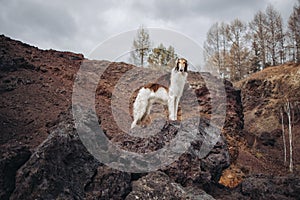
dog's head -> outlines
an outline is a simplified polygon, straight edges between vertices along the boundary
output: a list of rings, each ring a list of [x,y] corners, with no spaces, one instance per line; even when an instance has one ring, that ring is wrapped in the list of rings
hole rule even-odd
[[[176,65],[175,70],[179,72],[187,72],[187,70],[188,64],[186,59],[182,58],[178,58],[176,61]]]

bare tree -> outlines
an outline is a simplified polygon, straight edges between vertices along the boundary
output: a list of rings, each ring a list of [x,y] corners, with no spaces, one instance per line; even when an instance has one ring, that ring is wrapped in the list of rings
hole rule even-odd
[[[221,23],[216,23],[212,25],[207,34],[207,36],[206,40],[204,44],[204,52],[206,64],[208,67],[215,68],[218,72],[220,76],[220,77],[230,79],[230,75],[231,71],[230,66],[230,58],[229,54],[230,54],[231,45],[228,39],[229,28],[230,28],[228,24],[227,24],[223,22]]]
[[[290,15],[288,23],[289,35],[290,46],[289,46],[292,51],[292,56],[291,60],[295,62],[295,63],[299,63],[300,61],[300,1],[298,0],[298,5],[296,6],[294,6],[292,14]]]
[[[278,46],[279,55],[280,61],[279,59],[280,64],[282,64],[286,62],[286,51],[285,42],[286,34],[283,27],[283,21],[281,16],[280,15],[280,20],[277,21],[279,29],[278,31],[277,38],[277,39],[279,43],[279,48]]]
[[[242,79],[249,72],[250,68],[250,58],[251,56],[249,48],[246,46],[248,45],[246,37],[247,35],[247,26],[237,18],[229,24],[225,24],[223,21],[221,24],[215,23],[209,30],[207,34],[207,38],[204,44],[205,53],[206,61],[207,66],[216,68],[222,78],[232,79],[230,80],[235,81]]]
[[[207,67],[213,67],[217,69],[221,77],[222,77],[236,81],[246,77],[248,74],[256,72],[272,65],[272,66],[284,63],[291,60],[295,62],[300,62],[300,0],[298,0],[298,5],[294,7],[292,14],[290,16],[288,24],[288,31],[285,30],[284,23],[280,13],[270,4],[265,11],[258,11],[254,16],[253,20],[247,25],[237,19],[236,19],[229,24],[223,22],[213,24],[207,33],[207,37],[204,43],[204,53],[205,63]]]
[[[212,25],[207,33],[206,40],[204,43],[205,56],[206,62],[209,66],[209,67],[216,68],[218,69],[216,70],[220,70],[221,66],[220,51],[220,44],[219,27],[218,23],[216,23]]]
[[[231,69],[231,80],[233,81],[237,81],[243,78],[246,73],[247,75],[247,71],[249,66],[249,58],[250,52],[247,47],[246,41],[247,31],[246,33],[247,27],[243,22],[242,23],[239,19],[235,19],[235,20],[231,22],[229,26],[229,30],[227,34],[228,40],[230,41],[231,45],[230,51]]]
[[[148,30],[142,26],[141,26],[137,32],[136,38],[134,39],[133,44],[133,50],[131,53],[131,59],[132,59],[134,64],[139,65],[143,67],[146,61],[147,61],[147,57],[150,51],[150,38]]]
[[[227,35],[228,35],[229,27],[229,25],[223,22],[222,22],[219,27],[219,32],[220,50],[220,59],[221,63],[220,64],[220,74],[224,77],[225,77],[229,78],[230,76],[229,71],[230,73],[229,62],[229,51],[230,47]]]
[[[267,6],[266,13],[266,28],[267,32],[266,37],[267,35],[267,47],[269,60],[272,66],[274,66],[278,64],[277,60],[280,56],[280,49],[282,52],[283,48],[281,45],[281,41],[282,42],[284,36],[283,33],[282,18],[279,12],[275,10],[273,6],[271,4]]]
[[[254,18],[249,24],[252,36],[252,43],[254,48],[255,53],[257,56],[260,67],[258,67],[262,69],[266,67],[266,42],[267,33],[266,24],[266,14],[261,11],[260,11],[255,14]]]

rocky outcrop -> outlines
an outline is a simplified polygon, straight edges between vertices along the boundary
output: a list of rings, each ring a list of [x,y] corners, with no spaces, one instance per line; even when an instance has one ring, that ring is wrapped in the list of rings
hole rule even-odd
[[[188,79],[189,83],[192,87],[198,99],[200,116],[205,118],[205,116],[211,116],[212,103],[218,104],[217,110],[226,109],[224,122],[222,125],[222,133],[225,137],[227,142],[230,155],[231,163],[236,160],[239,152],[239,148],[241,141],[243,143],[242,132],[244,125],[243,112],[243,108],[241,100],[241,91],[233,87],[232,83],[226,80],[221,80],[212,75],[208,73],[196,73],[190,72]],[[221,112],[213,117],[219,118],[223,118]],[[212,98],[214,101],[210,103],[206,103],[211,101]]]
[[[221,130],[227,141],[231,162],[235,161],[238,155],[239,147],[239,143],[242,139],[243,121],[243,111],[240,94],[240,90],[236,90],[229,81],[224,81],[208,73],[201,73],[189,72],[188,79],[188,83],[181,101],[183,105],[188,105],[190,106],[180,107],[183,111],[179,111],[179,118],[182,119],[197,117],[209,121],[216,121],[215,125]],[[140,86],[143,82],[151,80],[153,82],[168,86],[169,79],[169,75],[154,71],[142,69],[136,69],[134,66],[123,63],[110,63],[105,72],[101,75],[101,79],[96,92],[96,108],[97,114],[101,120],[103,128],[109,138],[113,138],[118,133],[122,132],[119,127],[120,124],[126,128],[125,123],[130,124],[131,117],[128,112],[128,107],[131,108],[133,103],[131,94],[133,93],[127,89],[136,86]],[[117,116],[123,116],[119,118],[119,124],[117,124],[112,111],[111,99],[119,98],[124,100],[119,102]],[[151,113],[152,119],[162,119],[166,120],[166,117],[161,115],[162,108],[156,109],[154,105],[153,113]],[[118,96],[115,98],[116,90],[118,91]],[[129,105],[127,101],[130,101]],[[138,74],[143,74],[143,76]]]
[[[64,114],[60,116],[61,122],[54,126],[49,136],[36,150],[29,159],[18,171],[16,178],[16,185],[10,199],[92,199],[96,198],[105,199],[131,199],[137,196],[143,199],[144,197],[149,199],[160,196],[164,196],[164,199],[180,199],[200,197],[213,199],[199,188],[204,184],[216,184],[223,169],[229,165],[229,157],[224,140],[221,139],[209,155],[202,159],[197,158],[197,144],[202,143],[200,139],[193,144],[187,153],[183,154],[178,161],[174,165],[168,166],[164,170],[166,174],[150,175],[143,177],[143,174],[137,175],[116,170],[99,163],[91,154],[89,154],[79,138],[68,115]],[[131,150],[136,152],[148,150],[149,141],[139,141],[133,139],[131,140],[132,145]],[[169,124],[165,126],[163,135],[174,134],[179,130],[175,125]],[[153,185],[153,189],[145,190],[138,184],[146,184]],[[116,143],[125,144],[128,140],[128,138],[120,138]],[[160,143],[160,138],[152,139],[153,147],[157,148],[155,144]],[[184,191],[182,185],[189,186]],[[189,129],[187,133],[190,133],[196,130]],[[208,133],[198,132],[203,135]],[[141,145],[135,147],[134,144]],[[131,182],[137,179],[135,183]]]
[[[11,166],[11,172],[4,171],[0,182],[4,188],[1,193],[4,199],[36,199],[41,198],[45,199],[62,198],[66,199],[79,198],[105,198],[122,199],[126,197],[131,190],[133,180],[137,180],[145,174],[136,175],[133,173],[118,171],[101,164],[90,155],[82,144],[75,132],[70,111],[73,82],[78,69],[85,62],[94,66],[100,65],[108,68],[103,73],[96,91],[96,109],[101,126],[110,140],[128,151],[143,153],[158,150],[169,144],[178,134],[182,137],[194,136],[193,140],[178,143],[178,150],[184,148],[175,162],[160,169],[174,182],[185,187],[205,188],[209,192],[212,185],[216,185],[224,169],[229,166],[230,157],[226,140],[223,136],[219,136],[221,127],[214,123],[210,126],[211,121],[222,117],[226,118],[225,127],[221,132],[238,135],[242,126],[242,117],[237,120],[241,108],[238,101],[239,98],[229,83],[225,84],[227,98],[219,95],[223,86],[215,83],[221,81],[208,74],[191,73],[189,80],[191,87],[186,89],[195,99],[191,99],[189,94],[183,101],[194,102],[193,106],[198,106],[197,109],[191,109],[180,117],[186,124],[158,120],[159,125],[164,127],[158,134],[146,139],[131,136],[119,129],[111,112],[111,100],[114,89],[119,80],[130,70],[137,69],[137,73],[150,73],[124,63],[112,63],[105,61],[84,61],[82,55],[51,50],[44,51],[11,39],[1,36],[0,69],[1,73],[0,90],[2,96],[0,109],[1,129],[3,131],[1,143],[2,167]],[[220,107],[227,108],[228,112],[222,113],[215,112],[210,104],[211,99],[225,98]],[[209,148],[204,156],[199,156],[203,145]],[[210,145],[208,136],[219,138]],[[162,76],[161,80],[168,84],[168,76]],[[141,81],[132,76],[127,82]],[[194,123],[192,119],[198,116],[201,122]],[[20,146],[20,150],[10,151],[15,146]],[[147,135],[146,128],[138,131]],[[206,84],[210,84],[211,88],[207,89]],[[4,152],[16,152],[8,153],[6,157]],[[204,79],[210,82],[205,83]],[[227,105],[227,100],[231,103]],[[155,125],[156,121],[151,122]]]
[[[170,144],[176,145],[172,151],[179,152],[186,147],[186,151],[182,155],[178,155],[178,158],[171,164],[166,166],[161,169],[163,171],[173,180],[183,186],[197,186],[208,190],[212,185],[217,184],[222,174],[222,171],[230,165],[230,157],[227,148],[226,142],[223,136],[220,137],[214,147],[207,150],[203,148],[210,148],[210,146],[206,146],[205,138],[209,135],[215,135],[219,134],[211,127],[209,134],[206,128],[207,126],[206,122],[201,122],[197,127],[190,125],[196,122],[192,120],[187,120],[182,126],[178,126],[175,122],[167,122],[162,130],[154,136],[147,138],[147,139],[135,137],[127,135],[121,135],[114,137],[113,141],[123,148],[131,152],[145,153],[158,150]],[[178,138],[186,138],[190,137],[195,134],[192,140],[188,142],[184,140],[172,142]],[[148,129],[139,129],[139,134],[147,134]],[[208,155],[201,157],[201,152],[207,151]],[[159,126],[158,122],[154,121],[154,126]],[[163,160],[158,155],[157,159]]]
[[[189,72],[188,80],[189,85],[186,89],[182,99],[182,104],[191,106],[181,113],[180,119],[192,118],[200,115],[203,122],[200,126],[205,127],[205,122],[209,123],[213,117],[215,119],[224,119],[224,123],[217,127],[222,130],[222,134],[225,136],[217,145],[216,157],[212,156],[207,159],[217,160],[214,166],[209,166],[215,169],[211,171],[205,168],[206,164],[202,162],[192,153],[187,153],[177,161],[170,165],[170,169],[164,171],[175,180],[183,185],[197,184],[206,187],[209,191],[211,180],[215,183],[219,180],[222,170],[228,167],[228,160],[224,159],[224,147],[229,151],[229,157],[231,162],[235,161],[238,155],[239,147],[243,125],[243,111],[240,99],[240,91],[234,89],[230,82],[220,80],[208,73],[197,73]],[[119,99],[124,99],[118,106],[118,112],[117,116],[120,117],[119,123],[126,128],[126,117],[123,118],[119,116],[126,116],[126,109],[131,106],[126,103],[128,98],[131,103],[130,97],[127,97],[130,92],[126,92],[131,85],[139,85],[143,80],[135,78],[141,74],[147,74],[142,77],[151,77],[153,81],[163,85],[168,83],[169,76],[159,74],[155,71],[155,76],[148,70],[137,69],[137,72],[134,67],[123,63],[111,63],[101,77],[100,83],[97,89],[96,102],[97,114],[101,120],[101,124],[107,136],[114,142],[127,141],[125,144],[121,144],[122,147],[129,148],[128,150],[144,153],[145,148],[140,148],[146,146],[149,152],[160,148],[166,144],[163,139],[157,138],[154,143],[148,142],[144,142],[139,138],[131,137],[124,133],[119,129],[111,109],[113,107],[110,103],[110,99],[115,99],[113,92],[116,92],[116,88],[121,87],[118,90]],[[164,127],[164,116],[159,115],[154,105],[152,116],[151,127]],[[202,143],[196,143],[193,147],[195,149]],[[169,134],[169,140],[176,136]],[[139,130],[141,135],[147,135],[147,132],[143,133]],[[223,142],[225,137],[227,145]],[[222,108],[226,111],[222,114]],[[159,118],[159,122],[154,121]],[[118,82],[121,78],[123,81]],[[220,166],[215,168],[218,164]]]

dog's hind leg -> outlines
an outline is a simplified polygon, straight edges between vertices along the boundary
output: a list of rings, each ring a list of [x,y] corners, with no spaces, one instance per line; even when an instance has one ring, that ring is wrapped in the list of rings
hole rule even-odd
[[[150,105],[147,105],[151,102],[149,100],[151,92],[148,90],[144,88],[142,88],[139,92],[134,103],[133,108],[133,116],[134,120],[131,125],[131,128],[134,128],[137,124],[138,122],[142,120],[142,118],[146,116],[149,109]]]

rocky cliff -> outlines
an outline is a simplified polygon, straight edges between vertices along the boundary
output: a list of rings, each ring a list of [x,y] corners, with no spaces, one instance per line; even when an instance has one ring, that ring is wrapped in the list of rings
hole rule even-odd
[[[240,147],[245,141],[243,133],[243,112],[240,94],[240,90],[234,89],[230,82],[220,80],[207,73],[190,73],[186,90],[190,95],[185,95],[180,113],[180,120],[176,122],[169,122],[161,114],[162,107],[155,105],[151,114],[152,121],[148,127],[162,127],[156,134],[145,138],[135,137],[121,128],[130,125],[130,112],[126,112],[131,105],[133,96],[127,97],[126,84],[142,81],[135,76],[127,78],[120,84],[120,80],[130,71],[146,74],[150,72],[125,63],[113,63],[106,61],[91,61],[84,59],[82,55],[68,52],[60,52],[52,50],[40,50],[36,48],[8,38],[2,35],[0,39],[0,91],[1,95],[0,120],[0,155],[0,199],[215,199],[247,199],[261,197],[265,199],[273,198],[278,199],[296,199],[299,195],[299,180],[293,177],[273,178],[266,176],[249,176],[236,189],[229,189],[219,184],[220,178],[229,164],[239,162]],[[140,173],[116,170],[100,162],[91,155],[78,134],[72,114],[72,99],[73,87],[79,68],[84,64],[94,67],[105,66],[95,90],[95,111],[98,118],[97,122],[110,142],[129,152],[141,154],[156,151],[171,143],[176,137],[188,138],[194,135],[194,140],[187,143],[178,142],[175,150],[186,149],[175,161],[155,171]],[[115,91],[118,86],[121,90],[117,93],[124,99],[128,98],[128,102],[118,104],[118,108],[115,112],[112,108]],[[198,156],[201,154],[200,148],[206,143],[217,138],[205,157]],[[149,135],[152,130],[145,128],[133,130],[138,134]],[[164,85],[168,78],[167,74],[159,77],[156,81]],[[93,129],[88,120],[91,116],[86,116],[87,121],[83,124],[84,128]],[[90,74],[89,80],[100,74],[94,72]],[[184,102],[192,103],[185,109]],[[214,99],[221,104],[212,105]],[[210,138],[206,136],[219,136],[219,130],[222,134],[218,137]],[[118,121],[113,113],[118,112]],[[83,85],[87,80],[79,80]],[[226,108],[223,114],[220,108]],[[119,159],[113,157],[109,160]]]

